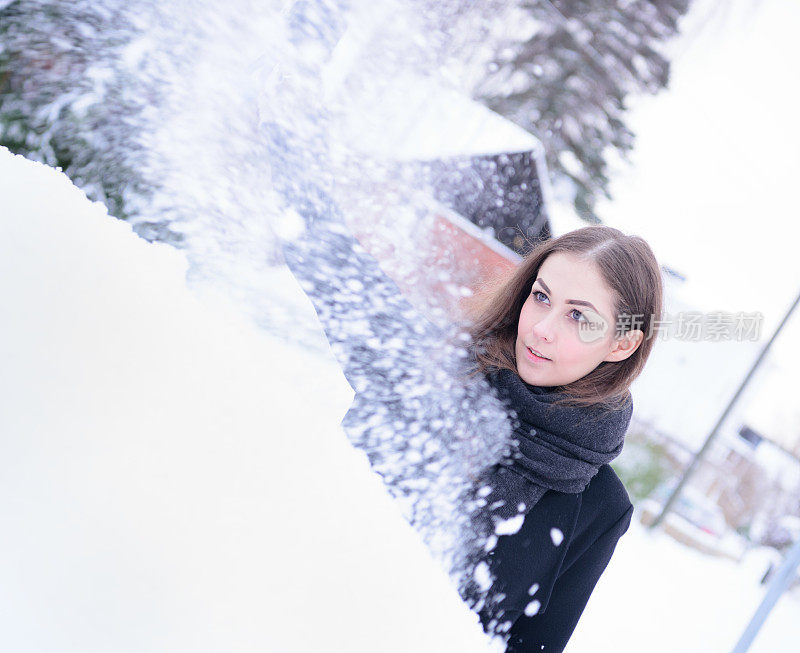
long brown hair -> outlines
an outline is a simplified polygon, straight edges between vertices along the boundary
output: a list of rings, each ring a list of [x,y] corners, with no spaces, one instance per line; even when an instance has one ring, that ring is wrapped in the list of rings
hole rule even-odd
[[[582,378],[557,388],[565,397],[558,402],[582,406],[600,404],[618,406],[628,402],[630,385],[641,373],[654,345],[656,328],[663,318],[663,285],[660,267],[650,247],[644,239],[636,235],[627,235],[615,228],[604,225],[591,225],[574,230],[553,239],[532,243],[532,248],[506,280],[491,280],[485,283],[474,302],[469,305],[462,327],[471,337],[468,348],[475,365],[471,375],[503,368],[516,372],[515,345],[520,312],[541,266],[548,256],[556,252],[569,252],[594,263],[613,294],[616,319],[615,335],[620,336],[634,328],[642,329],[645,338],[628,358],[616,362],[604,361]],[[637,324],[622,320],[621,316],[636,316]]]

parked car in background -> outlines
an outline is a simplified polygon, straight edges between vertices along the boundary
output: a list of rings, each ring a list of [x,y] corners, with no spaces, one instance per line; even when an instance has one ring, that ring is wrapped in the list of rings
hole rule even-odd
[[[721,508],[705,495],[692,487],[686,485],[661,524],[663,531],[681,542],[705,553],[730,558],[738,562],[747,548],[745,540],[728,526]],[[673,483],[660,485],[645,499],[641,500],[638,511],[641,523],[646,526],[651,525],[662,510],[675,485]]]

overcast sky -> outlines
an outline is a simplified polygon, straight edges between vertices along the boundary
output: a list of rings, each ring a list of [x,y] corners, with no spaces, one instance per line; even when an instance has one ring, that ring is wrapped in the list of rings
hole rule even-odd
[[[800,149],[800,95],[798,91],[797,64],[800,60],[800,3],[783,0],[736,0],[711,7],[708,0],[698,0],[684,22],[685,34],[675,43],[671,87],[657,96],[645,96],[634,101],[630,122],[637,136],[631,167],[621,167],[612,178],[613,201],[602,206],[601,212],[610,224],[645,235],[665,262],[688,276],[684,296],[710,309],[763,310],[773,322],[800,289],[797,261],[797,227],[798,153]]]
[[[733,0],[723,3],[712,0],[697,0],[682,24],[682,36],[671,45],[672,73],[670,88],[655,96],[644,96],[631,103],[630,125],[637,135],[631,166],[621,165],[612,177],[613,201],[599,207],[607,223],[646,238],[661,261],[688,277],[680,296],[702,310],[760,311],[764,314],[763,337],[765,342],[800,290],[798,203],[800,134],[800,97],[797,68],[800,57],[800,3],[787,0]],[[792,357],[795,366],[800,357],[798,320],[791,320],[774,351]]]
[[[800,135],[800,98],[797,69],[800,58],[800,2],[785,0],[696,0],[682,24],[682,35],[669,46],[673,74],[667,91],[633,100],[629,123],[637,137],[631,165],[619,165],[611,176],[613,200],[598,207],[607,224],[646,237],[662,264],[669,265],[687,277],[679,292],[680,299],[702,310],[763,312],[761,343],[766,342],[800,290],[798,202]],[[787,429],[786,404],[794,405],[800,334],[799,308],[776,342],[768,360],[769,373],[753,385],[745,411],[750,422],[769,432]]]

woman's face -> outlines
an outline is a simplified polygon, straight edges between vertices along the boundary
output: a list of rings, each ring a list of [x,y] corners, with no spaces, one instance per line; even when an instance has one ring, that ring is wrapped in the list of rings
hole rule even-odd
[[[632,331],[622,340],[615,339],[616,316],[613,310],[614,296],[603,280],[596,264],[565,252],[555,252],[545,259],[532,286],[531,291],[520,312],[515,350],[518,374],[528,384],[544,387],[563,385],[576,381],[592,371],[603,361],[620,361],[631,355],[641,341],[642,331]],[[534,350],[547,359],[535,357],[530,350]]]

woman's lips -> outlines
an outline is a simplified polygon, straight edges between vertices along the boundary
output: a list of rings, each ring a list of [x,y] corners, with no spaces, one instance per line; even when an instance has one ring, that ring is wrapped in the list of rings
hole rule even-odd
[[[531,349],[526,347],[527,354],[529,359],[534,362],[541,362],[550,361],[551,359],[546,358],[538,356],[537,355],[533,353]]]

